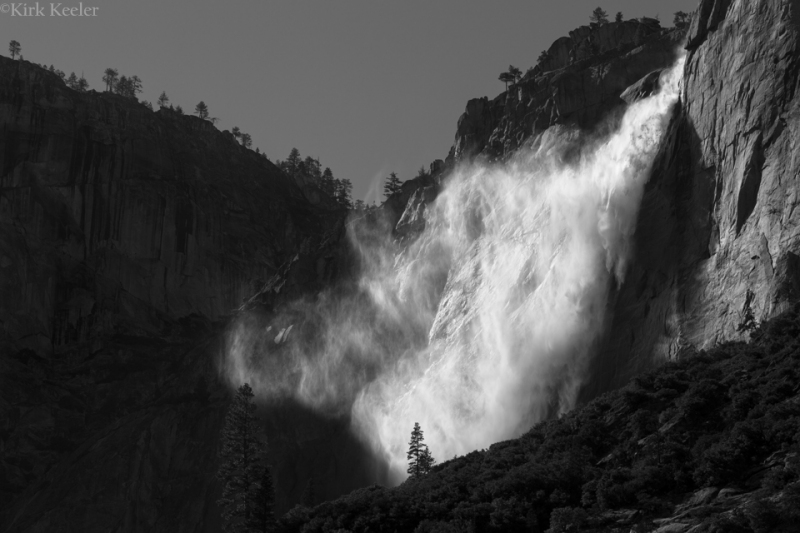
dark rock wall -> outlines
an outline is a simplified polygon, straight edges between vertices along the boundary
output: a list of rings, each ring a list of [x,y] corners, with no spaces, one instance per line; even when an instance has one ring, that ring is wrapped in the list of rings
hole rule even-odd
[[[343,214],[312,207],[299,187],[267,160],[238,145],[230,134],[218,132],[210,122],[164,110],[154,113],[131,100],[108,94],[81,94],[67,88],[57,77],[28,62],[0,60],[0,239],[0,301],[0,342],[49,352],[123,330],[154,333],[164,321],[196,313],[214,319],[230,315],[254,290],[300,251],[313,249],[329,233],[342,232]]]
[[[137,102],[114,95],[71,91],[54,75],[31,63],[0,58],[0,451],[0,531],[219,531],[217,442],[230,394],[217,368],[224,347],[225,321],[257,293],[261,313],[335,281],[348,267],[343,246],[345,214],[305,185],[296,183],[264,158],[240,146],[228,132],[219,132],[211,123],[163,109],[155,113]],[[329,497],[378,480],[371,458],[347,431],[347,421],[316,417],[301,407],[267,407],[262,414],[269,430],[280,512],[298,501],[313,466],[321,496]]]

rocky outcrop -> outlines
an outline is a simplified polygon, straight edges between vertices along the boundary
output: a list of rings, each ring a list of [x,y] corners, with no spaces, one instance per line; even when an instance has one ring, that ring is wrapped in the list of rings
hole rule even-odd
[[[620,94],[632,84],[650,72],[667,67],[673,63],[684,34],[681,30],[662,30],[656,21],[646,20],[581,27],[555,42],[548,51],[547,58],[527,73],[522,80],[492,100],[485,98],[470,100],[464,113],[458,121],[455,143],[447,160],[450,165],[481,155],[491,160],[504,159],[526,143],[534,142],[538,135],[554,125],[562,125],[591,128],[621,104]]]
[[[632,267],[613,304],[614,319],[606,343],[592,371],[593,382],[586,397],[625,382],[630,377],[684,350],[707,348],[724,341],[746,339],[745,316],[751,312],[757,321],[776,315],[798,299],[800,241],[797,190],[798,161],[793,152],[798,134],[798,92],[800,61],[800,4],[782,0],[738,1],[701,1],[689,33],[682,108],[677,112],[643,200],[636,235],[636,255]]]

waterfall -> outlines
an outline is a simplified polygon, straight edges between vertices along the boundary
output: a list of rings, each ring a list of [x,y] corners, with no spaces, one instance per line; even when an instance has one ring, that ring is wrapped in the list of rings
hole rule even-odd
[[[683,58],[662,75],[660,92],[628,106],[615,130],[603,138],[582,137],[579,157],[565,157],[566,139],[552,132],[504,165],[471,165],[456,169],[435,202],[427,207],[425,231],[410,245],[401,247],[354,228],[349,238],[363,260],[362,276],[356,294],[322,294],[317,300],[291,303],[271,333],[242,320],[232,332],[224,366],[233,385],[248,381],[263,398],[290,396],[319,411],[351,415],[353,428],[389,466],[396,482],[405,478],[407,441],[414,422],[420,422],[432,454],[441,461],[521,434],[537,421],[572,408],[587,372],[591,349],[602,332],[610,286],[623,282],[643,191],[679,93],[683,63]],[[294,331],[283,332],[296,322]]]

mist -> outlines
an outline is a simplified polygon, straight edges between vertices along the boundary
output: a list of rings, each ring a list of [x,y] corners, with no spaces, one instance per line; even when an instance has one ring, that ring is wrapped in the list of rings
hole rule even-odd
[[[603,331],[609,290],[624,281],[637,215],[645,185],[678,96],[684,59],[662,75],[660,93],[628,106],[614,131],[601,138],[567,132],[547,132],[504,165],[463,165],[446,178],[438,198],[425,209],[425,229],[410,245],[393,242],[386,231],[352,222],[347,236],[362,265],[356,290],[327,292],[290,303],[267,322],[242,314],[230,330],[222,370],[233,387],[248,381],[264,402],[290,397],[323,414],[350,417],[353,431],[389,466],[394,483],[406,478],[408,438],[415,421],[420,423],[433,456],[440,462],[524,433],[537,421],[572,409],[586,377],[593,348]],[[580,145],[578,157],[569,151]]]

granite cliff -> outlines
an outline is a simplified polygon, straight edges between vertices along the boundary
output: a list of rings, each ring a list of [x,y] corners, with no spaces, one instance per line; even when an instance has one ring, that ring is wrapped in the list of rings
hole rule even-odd
[[[229,396],[217,369],[227,321],[246,300],[262,288],[261,310],[332,283],[348,266],[340,245],[346,214],[305,184],[297,184],[266,159],[240,146],[229,132],[219,132],[211,123],[165,109],[154,113],[136,101],[107,93],[80,93],[67,88],[57,76],[31,63],[0,58],[0,329],[0,492],[5,503],[0,511],[0,529],[7,531],[137,531],[210,531],[218,529],[216,466],[217,437]],[[329,422],[289,403],[265,414],[276,459],[278,482],[284,485],[279,506],[298,499],[312,467],[333,480],[348,480],[343,487],[320,485],[323,496],[373,481],[375,474],[347,456],[366,456],[341,422]],[[326,447],[331,440],[341,443],[337,451]],[[319,461],[297,461],[298,455]]]
[[[493,99],[471,99],[459,121],[455,141],[446,161],[446,169],[476,158],[491,161],[509,159],[518,148],[537,147],[557,137],[568,141],[574,131],[613,126],[614,109],[651,93],[656,87],[659,72],[673,62],[681,48],[687,49],[683,95],[646,189],[635,234],[634,261],[623,285],[613,289],[610,304],[611,320],[584,392],[585,399],[625,383],[633,376],[677,355],[683,349],[708,348],[724,341],[746,338],[739,326],[749,311],[760,321],[780,313],[800,295],[797,252],[800,247],[795,210],[797,165],[792,150],[796,128],[798,68],[798,4],[790,1],[764,0],[756,2],[703,0],[688,31],[660,29],[656,21],[642,20],[579,28],[550,46],[547,59],[526,74],[518,84]],[[407,239],[408,228],[425,227],[425,204],[411,188],[396,232]]]

